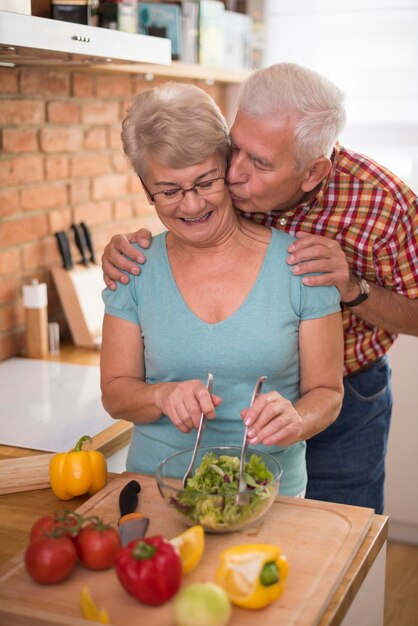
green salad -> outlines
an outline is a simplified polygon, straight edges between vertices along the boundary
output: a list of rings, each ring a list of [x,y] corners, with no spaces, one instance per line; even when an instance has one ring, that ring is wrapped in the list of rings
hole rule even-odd
[[[172,504],[189,519],[210,529],[219,530],[233,527],[241,524],[248,520],[257,518],[268,506],[270,499],[275,496],[276,488],[268,485],[274,477],[260,456],[253,453],[245,464],[245,479],[247,484],[248,496],[243,503],[236,504],[236,496],[238,491],[240,459],[235,456],[222,455],[218,456],[212,452],[208,452],[202,458],[201,463],[192,477],[188,479],[186,487],[176,498],[172,498]]]

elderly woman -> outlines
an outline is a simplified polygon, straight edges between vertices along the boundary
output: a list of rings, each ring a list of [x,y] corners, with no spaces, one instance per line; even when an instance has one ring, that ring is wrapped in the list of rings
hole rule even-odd
[[[235,213],[225,180],[229,143],[227,125],[216,103],[203,91],[191,85],[168,83],[137,95],[123,123],[122,140],[125,151],[166,231],[154,238],[140,275],[113,291],[104,290],[105,311],[101,360],[101,378],[103,405],[112,416],[133,422],[135,426],[127,461],[127,470],[153,474],[160,460],[195,443],[187,434],[198,428],[201,411],[208,419],[202,445],[240,445],[247,424],[250,445],[275,455],[283,469],[281,494],[302,495],[306,485],[305,440],[326,428],[336,418],[342,401],[342,372],[343,348],[339,293],[334,287],[306,287],[286,263],[287,249],[292,239],[288,234],[248,221]],[[251,409],[249,405],[255,382],[261,374],[269,377]],[[205,386],[207,371],[214,373],[214,393],[210,395]]]

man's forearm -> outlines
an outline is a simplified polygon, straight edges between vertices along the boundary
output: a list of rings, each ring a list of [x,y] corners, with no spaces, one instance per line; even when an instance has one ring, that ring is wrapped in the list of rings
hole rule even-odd
[[[396,293],[387,288],[382,287],[370,282],[370,294],[367,300],[357,306],[352,308],[352,311],[360,318],[391,333],[413,335],[418,337],[418,299],[411,299]]]

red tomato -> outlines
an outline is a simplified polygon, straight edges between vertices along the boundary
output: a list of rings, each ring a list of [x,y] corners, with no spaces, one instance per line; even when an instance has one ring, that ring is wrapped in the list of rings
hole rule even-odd
[[[75,567],[77,556],[76,550],[73,541],[69,538],[64,536],[58,537],[38,536],[29,544],[25,552],[25,565],[29,574],[35,581],[45,584],[50,584],[59,582],[66,578]]]
[[[101,570],[113,567],[115,555],[121,545],[119,533],[116,529],[99,520],[82,527],[74,541],[79,559],[86,568],[93,570]]]
[[[79,523],[79,519],[74,513],[66,511],[56,511],[53,513],[39,518],[33,525],[30,532],[30,541],[39,536],[51,535],[58,536],[61,534],[65,536],[72,537],[77,533]]]

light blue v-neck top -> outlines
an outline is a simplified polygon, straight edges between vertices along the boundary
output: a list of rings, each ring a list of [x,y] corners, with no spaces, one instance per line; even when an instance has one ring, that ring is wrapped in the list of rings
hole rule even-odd
[[[272,236],[259,274],[251,290],[239,308],[228,318],[212,325],[198,318],[187,305],[178,289],[172,273],[166,249],[166,232],[154,237],[150,248],[144,251],[148,259],[139,276],[130,276],[129,285],[119,284],[115,293],[105,288],[103,295],[106,313],[139,325],[144,339],[146,383],[200,379],[205,383],[208,370],[214,374],[214,392],[224,400],[216,410],[217,418],[207,421],[201,445],[241,445],[245,429],[239,411],[249,405],[256,381],[262,374],[268,377],[262,391],[276,390],[293,402],[299,398],[299,368],[298,331],[300,321],[324,316],[340,310],[339,291],[333,287],[307,287],[294,275],[286,262],[287,248],[294,238],[283,232],[272,229]],[[127,471],[152,474],[161,460],[177,451],[193,447],[196,433],[184,434],[175,427],[166,415],[151,424],[135,425],[127,461]],[[285,448],[261,445],[252,447],[274,454],[284,470],[279,493],[286,495],[297,495],[306,487],[305,441]]]

